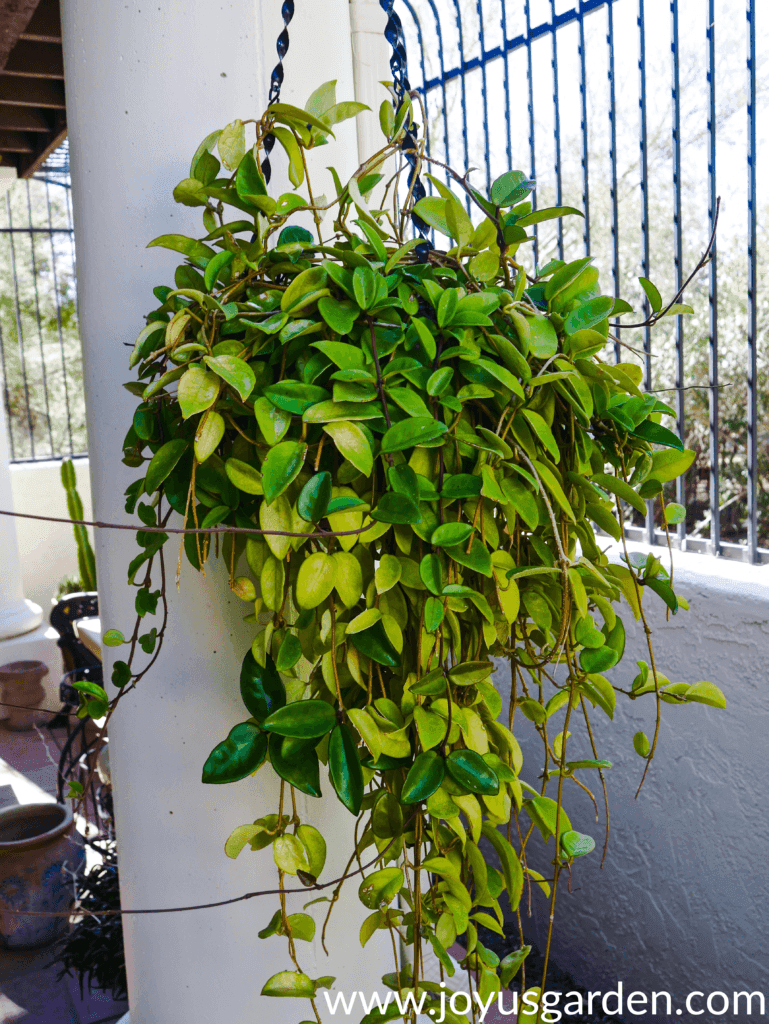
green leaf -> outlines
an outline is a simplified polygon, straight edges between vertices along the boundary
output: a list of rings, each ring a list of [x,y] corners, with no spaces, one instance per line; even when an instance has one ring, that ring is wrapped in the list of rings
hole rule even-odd
[[[727,705],[726,699],[722,691],[713,683],[706,681],[701,681],[689,687],[685,694],[686,700],[705,704],[720,709],[725,709]]]
[[[225,472],[228,479],[237,489],[252,495],[260,495],[264,494],[261,474],[255,467],[235,458],[228,458],[225,464]]]
[[[297,500],[297,511],[301,518],[307,522],[318,523],[326,514],[332,494],[332,478],[330,473],[324,471],[313,475],[307,482],[302,489]]]
[[[480,497],[483,479],[479,476],[461,473],[445,477],[441,497],[448,500]]]
[[[644,586],[654,591],[666,604],[675,615],[679,608],[679,604],[678,599],[669,584],[660,579],[653,577],[647,577],[642,581]]]
[[[269,450],[262,467],[262,483],[265,500],[269,505],[280,495],[299,474],[303,466],[307,451],[307,445],[300,441],[287,440],[282,442]]]
[[[401,665],[401,657],[390,640],[381,619],[368,628],[353,634],[347,633],[348,640],[359,652],[379,664],[395,669]]]
[[[277,709],[262,722],[264,729],[281,736],[303,739],[318,738],[331,731],[336,722],[335,712],[326,702],[315,699],[297,701],[296,702]]]
[[[301,415],[314,405],[329,399],[329,392],[324,388],[291,380],[285,380],[264,388],[263,393],[278,408],[297,415]]]
[[[240,691],[243,702],[252,717],[261,723],[266,717],[286,703],[285,689],[271,657],[267,656],[264,669],[254,657],[250,649],[243,660],[240,677]]]
[[[235,356],[229,355],[205,356],[204,360],[210,368],[228,384],[236,390],[244,402],[248,398],[255,386],[255,375],[251,366],[243,360]]]
[[[633,736],[633,747],[638,755],[643,758],[648,758],[651,747],[647,736],[641,730]]]
[[[102,637],[102,644],[109,647],[113,647],[118,646],[127,642],[121,631],[116,629],[108,629]]]
[[[385,454],[403,450],[415,446],[435,441],[447,433],[446,425],[434,419],[425,417],[418,417],[411,419],[403,420],[390,427],[386,432],[382,440],[381,453]]]
[[[333,556],[323,551],[318,551],[305,558],[300,567],[296,583],[296,599],[299,606],[304,609],[311,609],[320,605],[330,594],[334,587],[336,580],[337,564]]]
[[[226,250],[219,253],[210,260],[205,269],[204,276],[205,285],[208,291],[212,290],[222,269],[230,265],[234,259],[234,253]]]
[[[273,857],[278,868],[290,875],[295,875],[300,871],[307,871],[309,867],[304,847],[295,836],[287,834],[277,837],[273,842]]]
[[[503,989],[508,988],[512,980],[515,976],[529,954],[532,947],[527,945],[506,955],[500,962],[500,981]]]
[[[416,759],[404,781],[400,796],[401,801],[405,804],[418,804],[425,800],[433,795],[442,781],[445,767],[442,757],[434,751],[426,751]],[[445,724],[439,719],[442,728],[445,732]]]
[[[517,908],[521,897],[523,885],[523,872],[516,852],[511,845],[494,825],[487,821],[482,824],[482,833],[491,844],[499,858],[511,908],[514,913]]]
[[[616,477],[602,473],[596,473],[591,478],[592,482],[622,499],[630,504],[644,516],[646,513],[646,506],[643,500],[631,486],[624,481]]]
[[[153,494],[166,479],[178,463],[189,447],[189,442],[180,438],[176,438],[165,443],[155,454],[149,464],[145,478],[144,487],[146,494]]]
[[[414,212],[431,227],[436,229],[446,236],[451,237],[451,231],[446,218],[446,200],[438,196],[429,196],[421,199],[414,205]]]
[[[551,208],[544,208],[519,217],[516,221],[517,227],[523,227],[536,224],[570,215],[577,215],[584,218],[584,213],[576,208],[568,207],[553,207]]]
[[[464,545],[447,548],[446,553],[452,560],[489,578],[492,576],[492,563],[490,553],[479,537],[474,537],[470,552],[467,552]]]
[[[551,429],[545,419],[539,414],[528,409],[522,409],[522,415],[526,420],[547,452],[550,454],[555,462],[560,461],[560,453],[559,448]]]
[[[318,308],[324,320],[333,331],[340,335],[348,335],[359,315],[359,309],[356,303],[346,300],[341,301],[329,296],[321,297],[318,303]]]
[[[649,420],[645,420],[636,426],[635,430],[631,431],[632,435],[652,443],[663,445],[683,453],[684,449],[683,443],[676,434],[661,425]]]
[[[253,773],[264,761],[267,753],[268,737],[249,721],[237,725],[231,730],[226,740],[216,746],[205,762],[202,775],[202,782],[208,784],[223,784],[238,781]]]
[[[359,887],[358,893],[360,901],[370,910],[378,910],[390,903],[405,884],[405,877],[403,871],[397,867],[390,867],[379,870],[364,878]]]
[[[290,971],[281,971],[274,975],[266,982],[261,991],[261,995],[266,996],[280,997],[315,998],[315,984],[306,974]]]
[[[523,171],[515,170],[509,170],[499,177],[492,183],[490,194],[491,201],[498,207],[510,207],[522,201],[532,190],[534,184]]]
[[[579,331],[592,328],[610,315],[614,306],[614,298],[606,296],[599,296],[582,303],[569,313],[564,322],[564,331],[567,336],[575,334]]]
[[[619,655],[614,649],[605,645],[599,648],[584,648],[580,653],[579,658],[581,666],[587,673],[600,673],[616,665],[619,660]]]
[[[339,798],[351,813],[357,816],[360,812],[364,791],[363,775],[354,740],[348,727],[341,723],[332,730],[329,745],[329,770],[332,783]]]
[[[674,479],[686,472],[695,460],[696,454],[694,450],[686,449],[680,453],[669,450],[652,452],[652,466],[649,476],[663,484]]]
[[[384,492],[376,508],[371,511],[371,518],[377,521],[402,525],[421,523],[423,518],[422,514],[418,506],[405,494],[393,492]]]
[[[218,140],[218,150],[223,164],[230,171],[236,170],[245,153],[245,127],[242,120],[236,119],[223,129]]]
[[[147,247],[161,246],[181,253],[194,260],[199,259],[211,259],[215,254],[214,250],[200,241],[181,235],[170,234],[160,236],[149,243]]]
[[[255,158],[253,149],[249,149],[239,163],[235,180],[235,185],[238,196],[247,203],[255,196],[267,196],[267,191],[263,176]]]
[[[317,739],[310,739],[299,755],[293,754],[290,760],[283,756],[282,747],[284,738],[276,733],[270,736],[269,743],[269,755],[272,766],[279,777],[300,791],[316,798],[322,797],[319,778],[319,759],[314,747]]]
[[[686,508],[682,505],[675,503],[671,503],[665,506],[665,519],[666,523],[675,525],[676,524],[684,522],[686,518]]]
[[[468,661],[456,665],[449,669],[449,677],[455,685],[465,686],[481,682],[493,673],[494,667],[493,663],[485,661]]]
[[[470,750],[453,750],[446,759],[446,769],[455,782],[474,793],[490,795],[497,795],[499,791],[499,780],[497,775],[477,752]]]
[[[560,843],[561,848],[569,859],[583,856],[592,852],[595,848],[595,841],[589,836],[572,830],[561,834]]]
[[[454,547],[467,541],[473,532],[473,528],[469,523],[451,522],[447,522],[437,527],[432,534],[430,542],[433,546],[448,547]]]
[[[442,623],[444,618],[444,603],[441,599],[431,596],[425,600],[424,615],[424,628],[429,633],[434,633]]]
[[[301,645],[298,638],[295,634],[288,632],[285,636],[282,642],[275,661],[278,672],[288,672],[296,665],[302,655]]]
[[[326,842],[318,829],[311,825],[304,824],[297,827],[296,835],[304,846],[306,851],[309,865],[309,873],[318,878],[321,874],[325,864],[327,852]]]
[[[654,284],[648,279],[640,276],[639,281],[646,295],[653,313],[659,312],[662,307],[662,301],[660,293]]]
[[[362,428],[357,423],[341,420],[324,426],[324,431],[330,435],[336,447],[342,455],[348,461],[366,477],[370,476],[373,469],[374,458],[368,438]]]

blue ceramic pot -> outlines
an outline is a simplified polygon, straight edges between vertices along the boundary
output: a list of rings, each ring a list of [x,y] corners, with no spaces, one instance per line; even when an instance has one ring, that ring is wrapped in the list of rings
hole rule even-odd
[[[79,835],[75,831],[73,815],[70,807],[54,803],[42,803],[17,806],[0,810],[0,945],[17,949],[32,948],[52,942],[69,928],[69,918],[67,914],[74,901],[73,873],[79,873],[84,866],[85,854]],[[61,916],[34,916],[25,912],[55,912]]]

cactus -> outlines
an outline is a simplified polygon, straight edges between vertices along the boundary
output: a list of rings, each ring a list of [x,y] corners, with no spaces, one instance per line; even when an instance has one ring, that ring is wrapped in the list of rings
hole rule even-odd
[[[81,587],[84,592],[93,592],[97,590],[95,558],[85,526],[79,525],[76,521],[84,519],[82,501],[77,491],[75,470],[71,459],[64,459],[61,466],[61,478],[66,494],[69,517],[73,520],[73,526],[78,552],[78,559]]]

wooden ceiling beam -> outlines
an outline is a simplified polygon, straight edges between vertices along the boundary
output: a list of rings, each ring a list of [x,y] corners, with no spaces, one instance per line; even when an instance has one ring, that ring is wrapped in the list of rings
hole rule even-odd
[[[3,70],[3,74],[7,76],[13,76],[63,80],[64,75],[62,49],[60,45],[28,42],[20,40],[16,45],[10,55]]]
[[[56,150],[63,142],[67,135],[66,124],[61,130],[50,137],[44,146],[39,147],[32,156],[24,155],[18,159],[17,166],[19,177],[29,178],[40,169],[50,154]]]
[[[4,67],[7,60],[22,33],[26,28],[39,4],[39,0],[0,0],[0,70]]]
[[[0,130],[0,152],[4,152],[31,154],[35,152],[35,147],[32,137],[23,133],[10,131]]]
[[[52,125],[50,119],[45,117],[38,109],[5,105],[0,104],[0,130],[27,131],[49,134],[52,130]]]
[[[19,38],[26,41],[48,43],[57,43],[61,45],[62,39],[59,0],[40,0],[39,4],[26,27]]]
[[[22,82],[14,76],[6,77],[0,72],[0,103],[22,107],[42,108],[62,111],[66,109],[65,97],[63,83],[41,79],[27,79]]]

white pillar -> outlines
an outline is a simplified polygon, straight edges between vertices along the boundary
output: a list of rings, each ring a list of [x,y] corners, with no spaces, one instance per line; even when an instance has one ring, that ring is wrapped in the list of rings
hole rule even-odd
[[[0,516],[0,642],[33,631],[42,622],[42,609],[24,598],[15,520],[9,516]],[[13,506],[5,412],[0,403],[0,509],[13,511]]]
[[[279,0],[127,0],[123,3],[63,0],[64,48],[94,513],[98,520],[125,521],[122,492],[137,473],[121,465],[121,443],[136,403],[120,385],[128,379],[126,342],[132,343],[153,303],[152,286],[172,283],[176,255],[145,244],[162,233],[200,233],[199,212],[173,203],[171,189],[188,174],[190,157],[203,137],[237,117],[257,117],[264,108],[281,20]],[[199,773],[208,752],[245,714],[238,692],[239,667],[253,628],[242,623],[244,606],[230,594],[223,572],[210,572],[205,580],[186,567],[178,595],[173,588],[174,564],[170,566],[171,625],[162,654],[154,669],[120,706],[110,727],[123,907],[170,907],[220,900],[276,883],[270,851],[244,852],[236,862],[225,858],[222,845],[233,828],[277,809],[278,786],[271,770],[230,786],[202,786]],[[258,996],[269,975],[289,966],[285,940],[256,938],[279,904],[273,896],[214,910],[124,918],[132,1024],[245,1024],[268,1016],[276,1024],[312,1017],[307,1003]],[[283,98],[300,102],[325,79],[338,78],[340,99],[353,95],[348,0],[296,5]],[[310,976],[337,975],[341,988],[373,988],[391,962],[375,938],[362,952],[357,933],[366,912],[356,899],[357,882],[352,879],[332,918],[332,956],[326,959],[319,942],[299,943],[302,965]],[[132,628],[134,591],[126,585],[126,566],[137,549],[129,534],[103,531],[96,536],[103,627]],[[341,874],[352,837],[352,820],[326,784],[324,802],[301,799],[300,815],[313,814],[330,843],[326,878]],[[344,124],[336,135],[348,144],[346,153],[324,146],[323,159],[348,174],[357,164],[354,140]],[[107,680],[118,649],[105,652]],[[323,903],[310,911],[322,922]],[[292,911],[307,900],[293,897]]]

